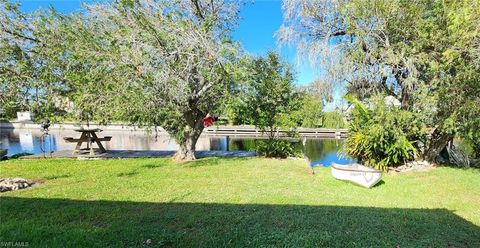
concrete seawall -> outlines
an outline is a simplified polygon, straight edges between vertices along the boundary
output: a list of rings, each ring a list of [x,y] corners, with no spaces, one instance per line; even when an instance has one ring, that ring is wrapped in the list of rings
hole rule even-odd
[[[245,125],[243,126],[212,126],[204,129],[204,135],[221,136],[237,136],[262,137],[266,136],[254,126]],[[349,134],[347,129],[310,128],[309,128],[298,128],[297,131],[301,137],[335,138],[344,138]],[[90,124],[88,128],[98,128],[107,131],[146,131],[146,128],[123,124],[112,124],[106,125],[94,124]],[[40,124],[29,122],[0,122],[0,129],[33,129],[40,130]],[[51,130],[70,130],[79,129],[81,126],[77,123],[52,123],[50,127]],[[288,136],[288,130],[278,130],[277,132],[278,136]],[[167,133],[164,129],[159,127],[157,129],[158,133]]]

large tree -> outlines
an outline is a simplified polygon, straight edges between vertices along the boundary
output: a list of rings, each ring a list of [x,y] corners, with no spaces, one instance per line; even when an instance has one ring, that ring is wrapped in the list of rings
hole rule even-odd
[[[34,78],[50,85],[45,85],[43,93],[50,98],[59,92],[66,94],[80,111],[81,117],[105,121],[121,120],[144,126],[161,126],[181,145],[174,158],[180,160],[194,160],[196,143],[203,129],[202,119],[209,113],[214,113],[223,100],[229,84],[229,73],[236,48],[229,36],[236,19],[238,9],[236,3],[228,1],[186,0],[177,1],[125,0],[85,6],[84,10],[66,17],[53,11],[38,13],[31,20],[21,21],[15,27],[27,22],[32,31],[24,29],[14,33],[15,40],[25,40],[24,35],[32,33],[32,43],[23,50],[34,49],[39,58],[37,64],[45,71],[42,78],[35,76]],[[12,20],[12,15],[5,14],[3,19]],[[33,75],[29,71],[20,74]],[[17,60],[14,64],[20,64],[22,60]],[[3,28],[4,33],[10,30]]]
[[[319,66],[326,81],[332,84],[345,86],[350,94],[365,99],[377,94],[391,95],[400,100],[402,109],[414,112],[423,112],[423,121],[432,128],[431,136],[425,145],[424,156],[430,160],[434,159],[456,132],[463,130],[471,130],[472,123],[479,123],[470,118],[478,108],[469,109],[464,106],[472,106],[478,102],[479,94],[470,94],[479,90],[478,57],[474,55],[478,51],[480,8],[480,0],[444,1],[424,0],[420,1],[392,0],[371,1],[367,0],[313,0],[284,0],[285,22],[278,34],[282,42],[295,42],[301,54],[306,55],[314,64]]]
[[[272,139],[276,138],[277,132],[280,127],[284,126],[294,125],[290,115],[296,107],[293,103],[295,99],[295,94],[293,84],[294,77],[293,72],[289,65],[282,61],[278,54],[270,52],[264,57],[254,58],[246,67],[245,86],[240,94],[246,106],[245,111],[252,117],[254,125],[267,134]]]
[[[258,154],[268,157],[278,157],[283,158],[294,155],[294,149],[290,142],[283,140],[279,140],[279,128],[286,128],[291,129],[290,135],[296,135],[296,120],[294,115],[294,111],[299,109],[300,99],[297,92],[295,92],[293,83],[294,77],[293,72],[290,66],[282,60],[278,54],[274,52],[268,52],[265,56],[253,57],[244,61],[243,72],[240,87],[237,92],[240,107],[238,111],[243,111],[245,115],[251,117],[251,124],[253,124],[266,135],[269,139],[256,141],[256,150]]]
[[[179,1],[178,3],[166,1],[134,1],[90,6],[88,19],[99,29],[91,31],[101,35],[97,38],[113,44],[119,52],[110,57],[110,61],[121,70],[119,83],[125,88],[124,101],[119,101],[126,106],[120,108],[120,114],[134,123],[145,125],[160,125],[181,145],[174,158],[178,160],[188,160],[195,159],[195,149],[196,143],[204,127],[202,121],[208,113],[214,113],[222,101],[228,85],[230,83],[228,73],[231,67],[230,63],[235,49],[229,39],[229,33],[232,22],[236,17],[236,6],[232,2],[222,1]]]

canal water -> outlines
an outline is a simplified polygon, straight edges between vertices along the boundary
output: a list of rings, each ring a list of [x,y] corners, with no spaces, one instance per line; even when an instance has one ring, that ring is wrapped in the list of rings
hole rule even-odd
[[[66,143],[62,137],[79,137],[80,133],[70,130],[50,130],[49,135],[43,136],[41,130],[23,129],[0,129],[0,149],[8,149],[9,156],[19,153],[28,153],[39,154],[45,152],[65,150],[72,150],[76,147],[74,143]],[[178,145],[175,140],[164,134],[162,135],[149,134],[142,131],[102,131],[99,136],[112,136],[111,142],[102,142],[107,150],[148,150],[169,151],[178,149]],[[302,152],[310,162],[312,166],[328,166],[333,162],[345,164],[353,161],[343,156],[340,152],[344,143],[343,139],[313,139],[307,138],[304,142],[294,141],[295,149]],[[202,135],[199,139],[197,145],[197,150],[218,150],[222,151],[249,150],[255,150],[255,137],[221,136],[214,136]]]

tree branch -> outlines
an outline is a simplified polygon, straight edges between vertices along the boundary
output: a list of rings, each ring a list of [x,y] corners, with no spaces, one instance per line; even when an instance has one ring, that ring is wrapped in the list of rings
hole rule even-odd
[[[194,6],[196,10],[197,16],[198,17],[203,20],[205,19],[204,15],[202,13],[199,2],[198,0],[191,0],[191,1]]]
[[[2,28],[2,32],[3,31],[9,34],[23,39],[32,41],[36,42],[41,43],[41,41],[35,38],[31,37],[29,37],[25,35],[12,31],[8,30],[4,28]]]
[[[342,36],[347,35],[347,32],[343,30],[338,30],[340,31],[336,31],[330,34],[329,36],[332,37]]]

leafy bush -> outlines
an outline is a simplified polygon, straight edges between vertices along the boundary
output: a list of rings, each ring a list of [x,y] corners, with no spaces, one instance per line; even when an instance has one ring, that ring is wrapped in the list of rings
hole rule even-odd
[[[458,110],[457,119],[462,119],[462,124],[459,129],[458,136],[462,138],[469,148],[469,156],[475,158],[480,159],[480,118],[478,117],[480,114],[480,109],[478,106],[480,103],[480,96],[477,96],[477,103],[471,102],[463,106]]]
[[[7,152],[7,150],[1,149],[0,150],[0,160],[1,160],[6,156]]]
[[[355,98],[349,97],[346,99],[353,103],[355,107],[352,111],[352,119],[349,126],[349,135],[347,139],[345,149],[348,154],[367,166],[382,170],[386,170],[388,166],[396,166],[400,164],[414,159],[418,153],[418,143],[425,138],[425,128],[416,115],[410,112],[393,107],[386,107],[381,98],[376,99],[373,101],[371,109]]]
[[[471,137],[473,138],[467,137],[463,138],[461,144],[462,147],[468,155],[469,156],[473,158],[480,159],[480,134],[479,137]]]
[[[298,152],[294,149],[294,145],[290,142],[285,140],[281,140],[270,139],[266,140],[260,140],[256,141],[256,150],[257,154],[268,158],[283,158],[299,156]]]

